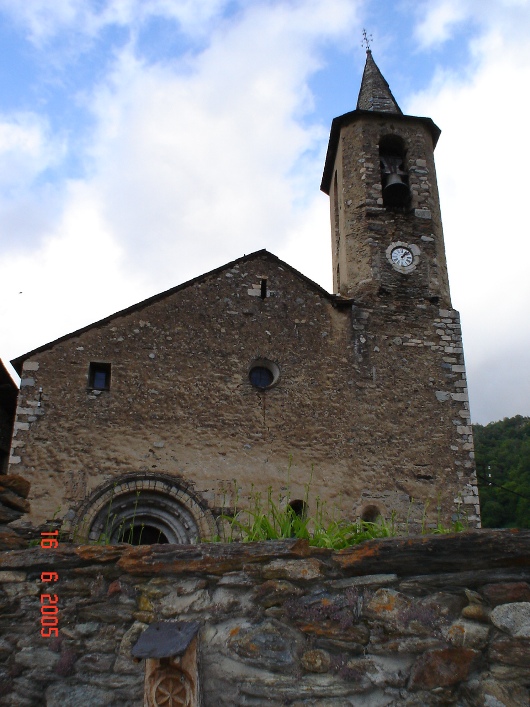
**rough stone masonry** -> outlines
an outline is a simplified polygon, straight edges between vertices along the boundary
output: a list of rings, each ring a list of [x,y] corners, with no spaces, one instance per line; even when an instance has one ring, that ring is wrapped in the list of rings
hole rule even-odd
[[[0,552],[0,704],[10,707],[107,707],[140,707],[143,703],[145,661],[135,662],[130,653],[141,635],[153,621],[198,621],[198,687],[203,707],[273,706],[311,707],[523,707],[529,704],[530,667],[530,531],[473,531],[454,535],[376,540],[339,552],[311,548],[298,540],[263,543],[206,544],[193,546],[73,546],[61,543],[56,550],[26,549]],[[39,595],[45,590],[59,596],[59,638],[43,639],[39,633]],[[42,569],[57,571],[58,581],[50,585],[41,583]]]

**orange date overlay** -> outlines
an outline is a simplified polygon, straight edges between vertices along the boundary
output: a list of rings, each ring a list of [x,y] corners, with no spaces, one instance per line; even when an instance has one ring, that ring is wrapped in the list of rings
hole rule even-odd
[[[40,594],[41,632],[41,636],[45,638],[58,637],[58,598],[57,594]],[[59,530],[47,532],[41,532],[41,540],[40,544],[42,549],[54,549],[58,547],[58,537]],[[46,583],[53,583],[57,582],[59,578],[57,572],[41,572],[41,582]]]

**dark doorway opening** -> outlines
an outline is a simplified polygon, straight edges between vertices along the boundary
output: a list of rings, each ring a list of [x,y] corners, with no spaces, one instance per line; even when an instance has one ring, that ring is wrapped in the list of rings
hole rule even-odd
[[[133,532],[125,532],[124,537],[127,543],[134,545],[168,544],[168,539],[164,533],[156,527],[148,525],[134,525],[132,531]]]

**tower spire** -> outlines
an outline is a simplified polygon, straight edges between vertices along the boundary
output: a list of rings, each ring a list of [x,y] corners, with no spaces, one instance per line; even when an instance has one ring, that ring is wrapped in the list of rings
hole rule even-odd
[[[401,110],[393,96],[388,84],[372,57],[371,50],[368,45],[367,54],[361,85],[356,108],[362,110],[390,113],[402,114]]]

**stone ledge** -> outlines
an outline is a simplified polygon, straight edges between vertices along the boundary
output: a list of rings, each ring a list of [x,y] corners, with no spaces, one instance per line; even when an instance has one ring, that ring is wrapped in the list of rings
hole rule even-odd
[[[336,553],[333,558],[343,569],[347,568],[355,574],[368,574],[394,572],[401,576],[409,574],[428,574],[434,572],[456,571],[469,569],[471,557],[474,570],[512,566],[530,567],[530,530],[506,530],[476,530],[453,534],[372,540]]]
[[[306,542],[295,540],[255,543],[143,546],[73,546],[62,542],[57,550],[30,549],[0,553],[4,611],[10,628],[0,652],[0,668],[14,677],[4,686],[10,705],[26,704],[28,684],[38,686],[30,704],[55,703],[60,695],[64,704],[141,704],[146,666],[132,661],[131,647],[152,621],[198,622],[201,657],[199,673],[205,706],[226,705],[237,707],[253,702],[257,704],[311,703],[342,707],[346,701],[358,703],[435,705],[448,704],[485,704],[482,687],[491,675],[509,685],[515,700],[505,705],[527,704],[530,650],[526,629],[530,608],[530,531],[486,530],[452,535],[381,539],[339,552],[309,548]],[[45,643],[35,623],[39,589],[59,596],[59,637]],[[38,582],[41,571],[56,571],[60,577],[54,583]],[[366,574],[370,565],[378,567],[376,574]]]
[[[530,530],[503,529],[499,530],[475,530],[454,534],[391,538],[371,540],[341,551],[310,547],[306,541],[296,539],[253,543],[207,543],[195,545],[158,545],[134,547],[126,544],[103,546],[93,545],[75,546],[64,543],[54,550],[42,550],[40,547],[0,552],[0,568],[8,570],[39,571],[43,567],[55,570],[110,564],[132,575],[177,575],[196,572],[206,572],[217,575],[246,569],[276,561],[293,561],[312,558],[321,560],[323,574],[332,575],[346,570],[350,576],[392,574],[402,577],[433,573],[467,571],[472,557],[474,570],[510,567],[530,567]]]

